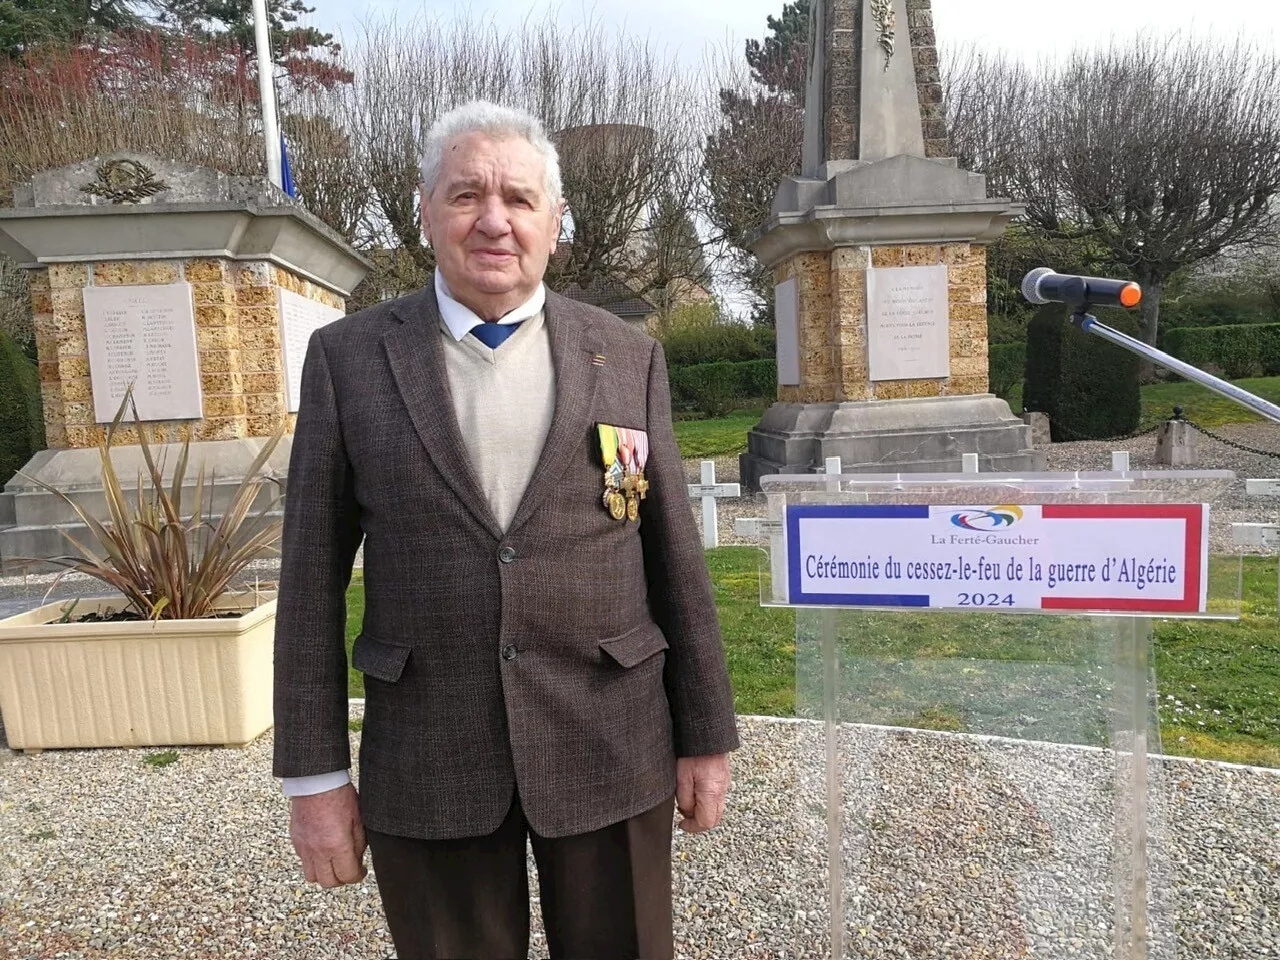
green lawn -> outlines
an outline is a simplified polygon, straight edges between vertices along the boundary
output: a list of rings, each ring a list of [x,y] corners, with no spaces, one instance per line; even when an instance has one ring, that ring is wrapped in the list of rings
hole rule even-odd
[[[746,450],[746,435],[760,421],[763,411],[759,409],[735,411],[724,418],[704,420],[682,420],[675,423],[676,438],[683,458],[707,459],[738,454]]]
[[[1179,381],[1142,387],[1143,423],[1170,417],[1174,405],[1183,407],[1185,417],[1203,426],[1211,428],[1232,423],[1255,422],[1261,419],[1237,404],[1196,384]],[[1238,380],[1234,383],[1243,389],[1276,403],[1280,403],[1280,377]]]
[[[1103,713],[1095,698],[1093,672],[1106,661],[1109,639],[1090,638],[1074,623],[1059,618],[852,614],[842,621],[841,651],[849,664],[858,659],[844,693],[848,708],[867,721],[1055,739],[1102,736]],[[1276,612],[1277,568],[1275,559],[1250,557],[1245,560],[1244,617],[1240,622],[1161,622],[1156,626],[1156,664],[1161,700],[1161,727],[1165,752],[1280,767],[1280,631]],[[797,615],[795,611],[760,608],[758,577],[759,550],[727,546],[707,553],[739,714],[797,715]],[[816,661],[807,639],[821,614],[801,612],[801,714],[810,714],[817,700],[818,681],[803,674],[804,664]],[[349,595],[348,644],[355,637],[363,611],[363,586],[357,579]],[[351,672],[351,696],[363,696],[362,677]],[[1069,684],[1078,684],[1080,699],[1071,700]],[[1008,729],[1025,715],[1026,728]]]
[[[1181,406],[1187,418],[1210,429],[1230,423],[1259,422],[1259,418],[1238,405],[1196,384],[1180,381],[1142,387],[1142,410],[1141,421],[1144,426],[1171,417],[1174,406]],[[763,411],[752,409],[737,411],[719,419],[678,421],[675,425],[677,441],[684,457],[700,459],[735,455],[745,451],[747,432],[758,423]],[[1239,387],[1280,404],[1280,377],[1235,380]],[[1010,394],[1010,403],[1016,413],[1021,411],[1021,386]]]

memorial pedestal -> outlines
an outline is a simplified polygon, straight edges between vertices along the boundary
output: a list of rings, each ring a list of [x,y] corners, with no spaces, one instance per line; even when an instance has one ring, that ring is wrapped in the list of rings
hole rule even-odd
[[[0,493],[0,574],[19,571],[18,558],[38,559],[66,555],[69,545],[63,532],[86,544],[94,541],[71,505],[22,476],[16,476]],[[109,515],[102,485],[100,456],[97,449],[52,449],[39,452],[23,469],[23,473],[43,481],[68,494],[69,498],[95,518],[104,519]],[[207,476],[212,478],[205,491],[214,523],[221,517],[222,508],[230,503],[254,458],[266,442],[266,438],[248,438],[241,440],[192,442],[189,454],[192,464],[203,464]],[[113,447],[112,459],[127,493],[132,493],[131,480],[147,473],[140,446]],[[284,436],[260,474],[283,483],[287,473],[293,437]],[[151,450],[168,480],[181,452],[181,444],[158,444]],[[267,506],[276,494],[264,487],[254,509]],[[190,483],[183,498],[188,504],[195,493],[195,471],[189,471]],[[56,569],[51,566],[22,564],[21,569],[39,573]]]
[[[29,272],[48,450],[24,468],[72,494],[99,519],[106,518],[96,452],[129,387],[153,445],[192,441],[192,477],[202,463],[220,491],[232,489],[264,438],[292,429],[306,345],[313,330],[344,315],[346,298],[368,269],[368,263],[328,227],[265,180],[227,176],[216,171],[132,154],[119,154],[45,172],[15,189],[15,208],[0,211],[0,249]],[[17,477],[0,494],[0,565],[17,557],[43,557],[67,552],[57,527],[79,522],[55,500]],[[137,427],[127,423],[116,432],[113,458],[137,456]],[[289,445],[285,443],[272,465],[278,477],[286,475]],[[115,202],[101,200],[101,183],[109,183]],[[120,471],[125,484],[138,471],[125,468]]]
[[[960,472],[964,454],[978,454],[981,472],[1024,472],[1045,469],[1046,454],[1031,448],[1030,427],[1012,415],[1006,402],[990,394],[977,396],[821,404],[774,404],[748,436],[748,451],[740,456],[740,480],[751,489],[759,489],[760,480],[767,475],[819,473],[829,457],[839,457],[849,473],[890,471],[917,473]]]

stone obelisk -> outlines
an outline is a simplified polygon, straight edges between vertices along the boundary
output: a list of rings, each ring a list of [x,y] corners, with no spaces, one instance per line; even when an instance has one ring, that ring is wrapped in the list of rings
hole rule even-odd
[[[959,472],[963,454],[978,453],[982,470],[1028,470],[1041,466],[1025,426],[1002,400],[987,392],[986,244],[996,239],[1022,208],[1006,200],[987,198],[985,177],[961,170],[948,151],[931,0],[813,0],[802,175],[782,182],[770,216],[753,247],[776,281],[779,398],[749,436],[748,452],[741,457],[742,481],[754,489],[764,474],[816,472],[828,457],[840,456],[847,472]]]

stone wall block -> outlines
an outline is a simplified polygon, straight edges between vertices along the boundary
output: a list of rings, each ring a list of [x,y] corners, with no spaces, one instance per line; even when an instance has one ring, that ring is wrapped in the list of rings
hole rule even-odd
[[[271,373],[245,374],[243,378],[243,391],[247,394],[283,394],[284,384],[283,374],[278,372]]]
[[[62,397],[67,404],[76,403],[91,403],[93,396],[91,380],[86,378],[66,379],[62,381]]]
[[[241,327],[240,332],[240,344],[243,349],[252,351],[281,350],[281,340],[280,331],[274,326],[267,327]]]
[[[240,286],[235,288],[235,303],[239,306],[245,307],[274,306],[277,301],[277,294],[275,289],[269,286]]]
[[[202,375],[208,373],[229,373],[239,368],[239,351],[232,349],[214,350],[201,351],[200,364]]]
[[[32,293],[49,293],[51,289],[51,283],[50,270],[53,268],[41,268],[27,271],[27,278],[28,290]],[[81,282],[80,286],[84,286]]]
[[[930,266],[939,264],[941,260],[941,248],[937,246],[926,246],[910,246],[904,247],[904,258],[906,266]]]
[[[63,416],[64,422],[69,426],[77,426],[92,425],[95,421],[95,415],[92,403],[87,400],[70,400],[66,398],[66,384],[64,384],[64,393]]]
[[[986,284],[986,271],[983,265],[975,263],[963,266],[954,266],[949,268],[949,279],[951,284],[973,288],[981,288],[985,290]]]
[[[246,413],[246,405],[244,396],[206,396],[204,398],[204,414],[206,418],[220,418],[243,417]]]
[[[909,398],[931,398],[941,396],[942,382],[938,380],[917,380],[909,382]]]
[[[202,388],[207,395],[231,395],[243,392],[243,384],[244,374],[236,373],[202,373],[201,378]]]
[[[131,285],[137,283],[137,272],[135,263],[126,261],[106,261],[93,264],[94,285],[107,286]]]
[[[237,309],[236,315],[238,324],[241,329],[254,328],[278,328],[280,324],[279,310],[273,307],[241,307]]]
[[[160,260],[156,261],[143,261],[136,263],[134,268],[135,282],[139,284],[149,285],[170,284],[178,282],[182,279],[181,261],[174,261]]]
[[[967,396],[984,394],[989,392],[988,378],[985,374],[980,376],[953,376],[948,386],[948,395],[962,395]]]
[[[285,410],[282,396],[277,394],[264,394],[262,395],[250,395],[244,398],[247,413],[251,417],[270,417]]]
[[[873,247],[872,252],[872,266],[878,268],[885,268],[900,267],[905,265],[905,249],[901,246],[886,246],[882,247]]]
[[[248,436],[246,420],[240,417],[230,418],[206,418],[196,425],[195,436],[197,440],[229,440],[240,439]]]
[[[236,313],[234,307],[223,305],[204,305],[195,307],[195,317],[197,325],[201,327],[222,327],[234,325],[236,320]]]
[[[218,283],[202,283],[193,285],[193,296],[194,304],[198,306],[205,305],[211,305],[218,306],[234,304],[234,289],[226,284]]]
[[[239,328],[232,326],[219,326],[215,327],[197,326],[197,335],[198,348],[202,359],[207,351],[225,350],[241,346]]]
[[[63,336],[58,343],[58,356],[59,362],[71,357],[84,357],[88,355],[88,348],[87,339],[83,333],[79,334],[70,333]]]
[[[50,265],[47,271],[40,271],[47,276],[46,289],[70,289],[81,290],[88,284],[89,274],[89,265],[82,263],[62,263]],[[37,288],[33,285],[32,289]]]
[[[195,259],[186,262],[184,269],[184,276],[187,281],[193,283],[225,283],[228,279],[228,265],[226,261],[219,259]]]
[[[293,415],[284,415],[282,405],[278,410],[266,415],[250,415],[247,419],[247,427],[250,436],[262,437],[271,436],[284,424],[288,433],[292,433],[296,419]]]
[[[880,400],[907,399],[910,395],[910,387],[911,381],[882,381],[874,384],[874,390],[875,398]]]
[[[256,350],[242,349],[240,360],[240,370],[246,374],[255,373],[271,372],[281,369],[282,360],[279,350]]]

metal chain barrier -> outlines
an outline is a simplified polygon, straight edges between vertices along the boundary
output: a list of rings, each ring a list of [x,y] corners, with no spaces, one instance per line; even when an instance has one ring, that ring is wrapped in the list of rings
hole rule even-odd
[[[1175,418],[1184,422],[1201,434],[1227,446],[1246,453],[1277,459],[1280,459],[1280,451],[1266,450],[1249,446],[1220,435],[1180,415],[1175,412]]]
[[[1065,437],[1068,442],[1110,442],[1134,439],[1149,435],[1159,430],[1164,421],[1157,421],[1146,427],[1141,427],[1137,430],[1128,434],[1111,437],[1088,437],[1077,434],[1060,423],[1054,422],[1050,425],[1053,433]]]

